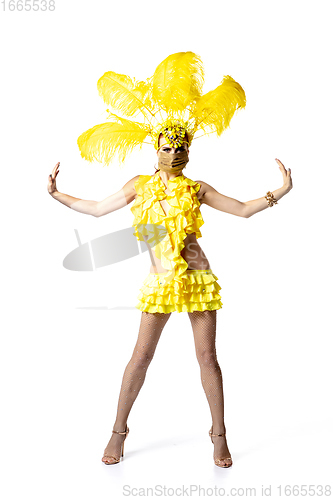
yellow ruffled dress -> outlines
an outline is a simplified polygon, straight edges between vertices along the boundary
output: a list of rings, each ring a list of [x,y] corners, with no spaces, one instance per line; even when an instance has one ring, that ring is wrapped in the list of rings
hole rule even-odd
[[[203,237],[199,229],[204,223],[200,210],[200,204],[196,195],[200,188],[200,184],[185,177],[181,174],[168,181],[168,188],[172,194],[168,196],[165,192],[165,186],[158,173],[153,176],[147,175],[140,175],[135,184],[137,196],[131,210],[134,216],[133,225],[135,230],[134,234],[139,241],[146,241],[154,249],[156,257],[160,259],[163,268],[169,270],[162,273],[150,273],[144,281],[138,296],[139,301],[136,306],[139,310],[152,313],[188,312],[221,309],[223,304],[219,292],[221,288],[217,281],[218,277],[210,270],[188,270],[188,264],[180,254],[185,245],[183,241],[189,233],[195,233],[197,238]],[[164,199],[167,201],[170,207],[168,215],[165,214],[159,201]]]

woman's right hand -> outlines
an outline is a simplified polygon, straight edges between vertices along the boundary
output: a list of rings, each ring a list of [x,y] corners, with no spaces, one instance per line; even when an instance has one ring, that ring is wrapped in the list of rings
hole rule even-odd
[[[47,188],[50,195],[55,194],[53,193],[57,191],[56,182],[56,177],[59,172],[59,168],[60,162],[58,162],[55,166],[52,172],[53,173],[49,175],[48,180],[48,184]]]

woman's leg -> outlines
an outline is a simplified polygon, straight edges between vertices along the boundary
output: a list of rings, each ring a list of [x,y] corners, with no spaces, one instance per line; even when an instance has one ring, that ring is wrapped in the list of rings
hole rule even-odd
[[[128,416],[136,398],[144,382],[148,367],[153,357],[155,350],[163,329],[171,314],[142,312],[138,338],[131,358],[125,369],[123,376],[118,403],[116,418],[113,428],[116,431],[124,431],[126,427]],[[121,445],[126,436],[113,433],[103,455],[112,455],[118,458],[120,457]],[[110,458],[107,462],[114,463]]]
[[[188,313],[193,330],[196,354],[200,367],[202,384],[208,401],[212,417],[213,427],[213,434],[220,434],[225,433],[224,416],[224,402],[222,373],[217,359],[216,350],[216,310],[206,310],[204,311],[196,311]],[[230,455],[225,437],[213,437],[214,449],[214,458],[225,457]],[[230,460],[226,460],[224,464],[230,464]]]

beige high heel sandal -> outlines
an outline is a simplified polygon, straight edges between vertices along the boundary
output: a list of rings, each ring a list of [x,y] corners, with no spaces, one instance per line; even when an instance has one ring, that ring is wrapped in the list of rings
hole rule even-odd
[[[121,453],[121,455],[119,459],[112,455],[104,455],[102,459],[102,462],[107,465],[110,465],[115,464],[120,462],[120,458],[122,458],[124,454],[124,443],[127,436],[129,432],[129,429],[127,425],[125,431],[122,432],[116,431],[113,430],[112,433],[115,433],[123,435],[125,434],[126,435],[124,440],[122,444]],[[106,460],[103,459],[111,458],[115,460],[114,462],[110,462]]]
[[[216,465],[222,468],[227,468],[231,466],[232,464],[232,461],[231,457],[223,457],[219,459],[214,459],[215,465]],[[209,432],[209,434],[211,438],[212,443],[214,444],[212,437],[219,436],[225,436],[225,433],[221,434],[213,434],[213,426],[212,426]],[[231,463],[229,464],[220,465],[221,462],[226,459],[230,459],[231,461]]]

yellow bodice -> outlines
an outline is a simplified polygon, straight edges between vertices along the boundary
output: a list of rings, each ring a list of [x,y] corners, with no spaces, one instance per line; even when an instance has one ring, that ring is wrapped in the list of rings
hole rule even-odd
[[[185,272],[188,267],[187,263],[180,254],[185,245],[183,241],[189,233],[195,233],[197,239],[201,237],[200,227],[204,224],[200,210],[200,204],[196,195],[200,188],[200,184],[185,177],[181,174],[168,181],[168,188],[172,195],[165,194],[165,186],[158,173],[153,176],[147,175],[140,175],[135,184],[137,196],[131,210],[134,216],[133,226],[135,227],[134,235],[141,241],[146,241],[154,249],[156,257],[160,259],[163,268],[168,270],[159,281],[167,286],[173,278],[175,280],[174,285],[175,291],[184,286],[182,281],[188,279]],[[166,216],[160,203],[165,198],[170,207]]]

